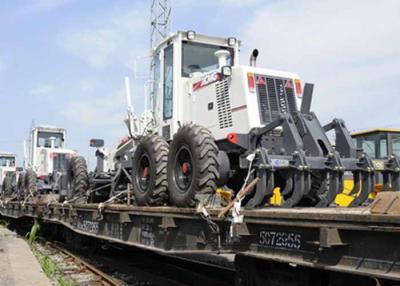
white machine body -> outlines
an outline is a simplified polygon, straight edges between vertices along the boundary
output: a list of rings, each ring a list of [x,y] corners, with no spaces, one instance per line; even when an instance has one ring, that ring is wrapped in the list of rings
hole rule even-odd
[[[248,133],[252,128],[263,126],[276,119],[279,113],[283,113],[298,109],[301,103],[302,91],[300,79],[298,75],[294,73],[261,68],[253,66],[239,66],[239,50],[240,42],[234,38],[222,38],[196,34],[192,32],[178,32],[165,39],[153,52],[154,66],[152,97],[152,111],[157,132],[169,140],[182,124],[192,122],[208,128],[213,134],[216,140],[225,139],[229,133]]]
[[[1,186],[4,180],[4,179],[9,172],[15,173],[16,171],[16,155],[12,153],[0,152],[0,184]]]
[[[70,157],[76,155],[76,152],[65,148],[66,129],[49,126],[39,126],[32,128],[29,138],[25,143],[26,151],[25,168],[30,168],[35,171],[38,177],[42,177],[47,176],[53,172],[53,170],[63,168],[67,159]]]

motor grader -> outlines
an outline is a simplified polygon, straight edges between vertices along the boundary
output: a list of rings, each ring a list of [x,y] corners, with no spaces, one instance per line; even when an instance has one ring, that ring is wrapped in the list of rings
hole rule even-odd
[[[18,177],[18,173],[16,165],[16,154],[3,152],[0,152],[0,180],[1,192],[2,196],[6,196],[11,193],[12,193],[15,187]]]
[[[145,119],[132,116],[128,123],[129,133],[134,145],[125,157],[129,163],[125,171],[132,185],[135,202],[139,205],[161,205],[169,203],[181,207],[193,206],[205,196],[214,194],[216,190],[226,190],[235,195],[255,178],[259,180],[254,190],[241,201],[247,208],[254,208],[270,204],[273,196],[278,192],[281,207],[309,206],[324,207],[334,205],[336,196],[343,191],[345,175],[351,175],[353,182],[352,193],[357,195],[349,205],[357,206],[366,202],[374,187],[376,172],[382,173],[386,184],[390,185],[392,190],[399,190],[400,160],[394,155],[383,160],[381,168],[377,169],[367,152],[358,151],[343,120],[336,119],[322,126],[316,114],[311,111],[313,85],[306,83],[303,87],[298,74],[256,67],[258,50],[252,51],[249,66],[239,64],[239,53],[240,41],[233,37],[225,38],[197,34],[193,31],[179,31],[164,39],[152,52],[152,73],[151,110],[145,110]],[[325,133],[335,131],[335,142],[331,143]],[[138,128],[138,121],[145,121],[144,128]]]
[[[32,127],[28,139],[24,142],[25,154],[24,172],[21,173],[19,177],[16,197],[21,198],[34,198],[41,194],[53,194],[58,196],[59,200],[70,199],[78,194],[85,193],[88,187],[88,180],[86,163],[84,157],[78,156],[75,151],[65,148],[66,130],[58,127],[41,125],[43,126]]]
[[[381,171],[385,171],[385,161],[392,156],[400,156],[400,129],[380,128],[367,130],[354,132],[351,135],[358,150],[363,150],[371,158],[375,170],[380,171],[375,174],[375,185],[374,190],[369,194],[369,199],[372,201],[379,192],[392,190],[392,187],[388,178],[383,178],[389,174]],[[348,206],[357,195],[354,191],[354,184],[351,176],[345,176],[344,188],[344,192],[338,195],[335,200],[338,205],[343,206]]]

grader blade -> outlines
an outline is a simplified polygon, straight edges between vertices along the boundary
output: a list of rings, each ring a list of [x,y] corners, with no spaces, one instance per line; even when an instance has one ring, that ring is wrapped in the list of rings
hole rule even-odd
[[[274,173],[269,171],[264,170],[263,174],[259,175],[260,179],[255,189],[253,197],[246,203],[246,207],[249,208],[255,208],[266,204],[269,200],[273,194],[274,184]]]
[[[354,173],[353,171],[353,187],[350,192],[349,195],[352,196],[358,194],[360,190],[361,184],[361,176],[359,171],[355,171]]]
[[[288,178],[285,181],[285,187],[281,190],[281,194],[282,196],[286,196],[293,192],[294,179],[292,174],[290,174]]]
[[[296,206],[300,201],[303,197],[305,188],[304,178],[305,176],[303,171],[295,171],[294,174],[294,186],[293,190],[291,194],[287,199],[285,198],[281,206],[282,207],[286,208],[290,208]]]
[[[318,190],[317,188],[316,195],[319,196],[327,192],[328,184],[328,173],[326,172],[324,172],[321,178],[320,188],[319,186]]]
[[[329,171],[328,178],[329,176],[329,184],[328,188],[326,192],[319,196],[319,201],[316,206],[317,207],[328,207],[335,199],[337,194],[341,191],[341,187],[343,184],[343,174],[339,172]]]
[[[303,195],[305,196],[309,195],[309,194],[311,190],[312,185],[311,178],[311,173],[309,172],[305,172],[304,175],[304,190]]]
[[[373,172],[367,173],[369,172],[362,172],[361,177],[362,183],[361,190],[356,198],[350,203],[349,207],[354,207],[362,205],[368,198],[369,195],[374,189],[375,174]]]
[[[250,200],[246,203],[246,207],[251,208],[255,208],[264,205],[270,201],[268,200],[272,197],[275,184],[274,172],[272,169],[272,163],[265,148],[261,148],[256,151],[255,165],[257,169],[257,175],[260,179],[254,191],[253,190],[253,195]]]

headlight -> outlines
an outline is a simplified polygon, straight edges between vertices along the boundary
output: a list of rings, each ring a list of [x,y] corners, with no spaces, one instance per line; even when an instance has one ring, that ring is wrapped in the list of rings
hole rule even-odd
[[[221,69],[221,73],[223,77],[228,77],[232,76],[232,71],[231,66],[223,66]]]
[[[228,45],[230,46],[234,46],[236,44],[237,40],[235,37],[229,37],[227,41]]]
[[[187,39],[190,40],[194,40],[196,34],[195,31],[187,31]]]

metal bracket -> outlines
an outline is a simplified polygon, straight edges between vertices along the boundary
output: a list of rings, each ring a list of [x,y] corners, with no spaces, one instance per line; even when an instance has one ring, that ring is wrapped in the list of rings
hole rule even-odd
[[[177,228],[177,226],[175,222],[175,219],[171,217],[167,216],[163,216],[162,219],[161,224],[158,226],[163,229],[173,228]]]
[[[327,228],[323,227],[325,228],[320,228],[319,241],[319,246],[323,248],[329,248],[337,246],[346,246],[347,244],[342,241],[339,230],[336,228]]]
[[[257,234],[250,232],[249,228],[248,227],[247,223],[243,222],[242,223],[236,224],[235,223],[236,233],[238,236],[253,236]]]
[[[121,223],[128,223],[132,222],[131,218],[128,213],[124,212],[120,212],[119,217],[120,224]]]

